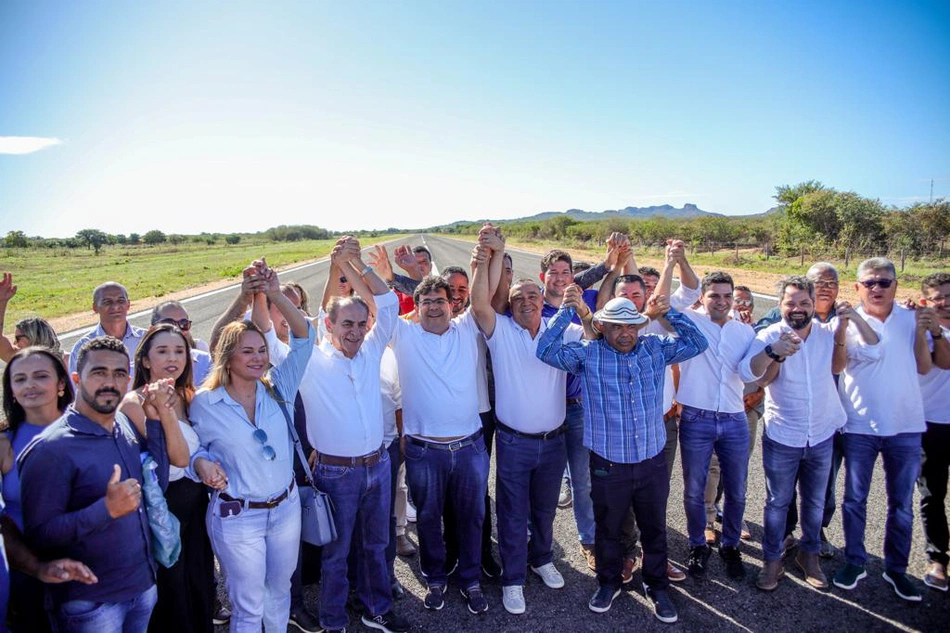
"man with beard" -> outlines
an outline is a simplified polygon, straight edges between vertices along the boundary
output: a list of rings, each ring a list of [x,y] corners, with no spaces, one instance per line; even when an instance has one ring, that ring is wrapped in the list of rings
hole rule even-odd
[[[936,318],[928,334],[934,368],[926,376],[919,376],[927,429],[922,438],[923,457],[920,476],[917,483],[920,499],[920,511],[927,545],[926,550],[931,564],[924,578],[925,584],[940,591],[947,591],[948,585],[947,577],[948,553],[950,542],[945,506],[950,460],[950,340],[950,273],[935,273],[923,279],[921,305],[934,309]]]
[[[77,399],[63,415],[29,445],[19,459],[25,531],[28,540],[42,558],[71,557],[85,564],[96,573],[99,583],[92,585],[72,583],[50,587],[51,615],[59,630],[87,632],[108,631],[145,632],[157,595],[155,584],[156,563],[151,552],[151,534],[142,498],[143,471],[139,453],[146,448],[162,469],[169,467],[166,440],[186,447],[173,409],[168,405],[174,387],[164,380],[148,386],[148,405],[157,411],[162,421],[148,420],[147,446],[142,447],[129,420],[116,410],[129,386],[129,358],[121,340],[101,336],[85,343],[76,356],[78,372],[71,375],[77,386]],[[174,466],[188,467],[187,457],[175,460]]]
[[[806,583],[825,590],[829,585],[819,563],[820,531],[825,489],[831,464],[833,435],[845,423],[845,413],[838,397],[833,374],[841,373],[847,361],[846,338],[849,324],[852,320],[863,342],[860,352],[871,361],[879,355],[877,334],[844,302],[837,307],[837,320],[831,323],[813,321],[815,290],[813,282],[806,277],[791,276],[780,283],[780,304],[784,321],[760,330],[740,366],[740,375],[745,382],[755,382],[766,387],[765,430],[762,449],[767,493],[764,521],[763,548],[765,563],[756,586],[766,591],[774,590],[783,576],[782,547],[787,510],[797,480],[801,497],[802,537],[795,563],[804,572]]]
[[[921,435],[926,429],[923,404],[917,374],[926,375],[933,365],[926,335],[936,319],[932,308],[905,309],[896,303],[897,282],[894,264],[886,258],[872,258],[859,264],[855,287],[862,304],[856,311],[865,318],[881,339],[881,359],[873,363],[852,357],[850,339],[848,362],[837,386],[848,418],[844,428],[845,492],[842,512],[845,537],[845,565],[837,571],[833,582],[839,588],[851,591],[866,574],[867,553],[864,542],[868,497],[875,463],[881,454],[886,484],[888,510],[885,529],[884,577],[901,599],[918,603],[923,598],[906,574],[913,526],[913,492],[921,461]]]

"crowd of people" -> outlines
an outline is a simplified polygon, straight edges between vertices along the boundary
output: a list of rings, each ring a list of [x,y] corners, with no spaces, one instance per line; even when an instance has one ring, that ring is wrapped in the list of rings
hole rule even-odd
[[[637,572],[656,619],[669,624],[678,618],[669,583],[715,574],[709,558],[717,548],[724,574],[734,582],[747,576],[740,543],[748,539],[746,485],[752,447],[760,433],[766,488],[759,590],[774,591],[791,565],[816,590],[852,590],[868,575],[864,535],[872,470],[881,455],[888,498],[883,577],[901,600],[921,601],[921,592],[908,574],[916,484],[930,565],[922,582],[945,593],[950,542],[945,509],[950,453],[950,273],[926,276],[918,300],[898,304],[895,265],[883,257],[866,260],[857,267],[855,307],[837,297],[842,280],[832,264],[820,263],[778,284],[778,306],[758,321],[753,316],[754,294],[721,270],[698,277],[680,240],[668,240],[662,270],[638,266],[627,236],[611,234],[603,262],[580,270],[566,251],[552,250],[541,259],[540,279],[516,279],[500,228],[485,224],[470,259],[432,274],[432,256],[424,246],[396,248],[393,260],[381,245],[366,255],[352,236],[337,241],[319,306],[299,284],[282,284],[263,258],[245,268],[240,291],[213,327],[209,345],[193,337],[187,310],[174,300],[155,305],[148,330],[128,323],[129,295],[121,284],[107,281],[92,292],[99,323],[66,353],[49,323],[37,317],[16,323],[12,340],[2,334],[7,304],[17,293],[10,273],[0,277],[0,353],[6,433],[0,436],[3,508],[0,524],[11,572],[0,564],[0,626],[15,631],[209,631],[226,620],[235,632],[345,630],[354,610],[368,628],[401,633],[413,625],[395,606],[405,592],[393,570],[396,557],[418,555],[428,610],[446,608],[450,579],[474,616],[491,608],[481,583],[491,577],[501,584],[503,609],[516,616],[529,610],[522,587],[531,573],[553,591],[566,586],[553,552],[553,524],[558,507],[573,509],[580,555],[597,577],[589,609],[603,614]],[[301,542],[301,491],[311,480],[331,500],[337,537],[319,549]],[[689,548],[684,571],[668,558],[667,513],[678,447]],[[836,480],[843,463],[844,564],[829,579],[820,561],[836,552],[824,533],[837,507]],[[303,584],[320,576],[319,610],[303,603]],[[488,483],[492,451],[496,463],[493,507]],[[417,545],[405,532],[409,515],[416,517]],[[294,458],[298,434],[309,463]],[[231,609],[215,600],[223,582]],[[160,525],[165,514],[174,518],[170,534]],[[497,524],[497,560],[490,536]]]

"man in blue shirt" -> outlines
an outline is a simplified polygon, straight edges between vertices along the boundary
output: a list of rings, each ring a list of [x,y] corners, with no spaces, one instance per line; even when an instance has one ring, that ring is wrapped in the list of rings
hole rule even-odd
[[[596,526],[595,551],[599,588],[588,605],[595,612],[606,612],[620,591],[623,559],[622,526],[632,503],[639,525],[644,556],[643,575],[645,592],[654,605],[656,617],[666,623],[676,622],[677,613],[668,595],[666,513],[669,484],[664,448],[666,440],[663,405],[663,386],[667,365],[684,361],[703,352],[709,345],[699,329],[677,311],[670,309],[664,314],[679,338],[651,335],[638,336],[638,327],[647,321],[628,298],[615,298],[593,317],[603,328],[603,339],[564,343],[561,337],[576,309],[584,310],[577,300],[562,305],[538,343],[537,354],[542,361],[580,377],[584,401],[584,444],[590,451],[589,468]]]
[[[129,387],[129,359],[122,341],[111,337],[100,337],[87,342],[77,353],[77,400],[64,415],[33,441],[19,458],[25,531],[31,546],[44,558],[73,558],[89,566],[100,580],[92,585],[69,583],[50,587],[51,614],[59,629],[75,632],[124,631],[145,631],[156,600],[155,563],[150,548],[151,533],[142,499],[142,469],[140,444],[127,417],[115,411]],[[163,434],[157,429],[149,433],[148,450],[160,465],[167,462]]]

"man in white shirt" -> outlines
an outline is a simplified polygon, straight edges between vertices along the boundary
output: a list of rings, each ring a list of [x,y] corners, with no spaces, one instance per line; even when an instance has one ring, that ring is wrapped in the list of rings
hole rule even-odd
[[[684,499],[690,550],[688,562],[689,573],[698,578],[704,577],[711,550],[703,533],[706,523],[704,496],[711,457],[714,451],[718,456],[724,490],[723,526],[720,553],[729,577],[740,580],[746,574],[739,549],[741,525],[744,511],[750,437],[743,399],[744,384],[738,373],[739,365],[755,335],[752,327],[732,318],[734,282],[728,274],[718,271],[707,274],[702,281],[702,311],[688,309],[683,312],[703,333],[710,345],[702,354],[680,364],[680,381],[676,398],[682,406],[679,434],[684,480]]]
[[[481,614],[488,610],[488,605],[480,586],[483,525],[489,461],[481,426],[477,385],[478,348],[481,335],[471,309],[453,320],[451,311],[449,284],[441,277],[426,277],[415,289],[414,298],[419,314],[418,324],[399,318],[391,341],[397,359],[402,389],[406,471],[411,497],[416,508],[421,570],[429,586],[424,606],[435,611],[443,608],[448,571],[445,566],[446,552],[442,531],[442,518],[446,499],[451,496],[457,522],[459,552],[457,576],[470,613]],[[491,227],[480,233],[480,241],[493,250],[503,251],[501,239]],[[476,269],[471,283],[478,284],[480,272]]]
[[[834,434],[845,422],[845,414],[837,393],[834,376],[842,371],[847,361],[846,339],[849,322],[853,320],[865,345],[853,352],[871,360],[879,355],[877,334],[845,303],[839,304],[837,319],[827,324],[813,319],[815,308],[815,285],[808,277],[792,276],[782,280],[779,300],[783,320],[759,332],[740,366],[740,375],[745,382],[755,382],[766,387],[763,456],[767,495],[764,517],[763,549],[765,564],[757,582],[758,588],[773,591],[783,576],[783,541],[786,519],[797,481],[800,489],[802,537],[796,560],[808,583],[819,589],[827,589],[828,583],[819,563],[820,536],[826,484],[831,466]]]
[[[99,322],[96,328],[81,337],[74,345],[69,357],[69,370],[71,374],[77,372],[76,360],[79,351],[85,343],[93,339],[108,335],[122,341],[128,353],[129,358],[133,358],[138,345],[146,333],[145,329],[131,325],[127,320],[130,304],[126,287],[114,281],[108,281],[98,286],[93,293],[93,303],[92,308],[99,318]],[[130,372],[130,382],[135,379]],[[131,373],[135,369],[130,366]]]
[[[398,316],[397,297],[361,258],[359,243],[353,238],[342,238],[331,254],[331,260],[344,271],[357,294],[347,297],[334,297],[328,305],[326,322],[328,335],[313,352],[300,386],[300,393],[307,413],[307,432],[316,454],[313,470],[315,485],[331,497],[339,538],[323,547],[320,624],[326,630],[343,629],[348,623],[346,605],[349,587],[347,576],[347,558],[355,531],[359,529],[358,593],[368,612],[362,618],[364,625],[387,631],[408,631],[409,622],[392,611],[392,594],[386,549],[389,542],[391,478],[390,457],[384,444],[384,426],[380,393],[380,370],[382,357]],[[369,308],[360,296],[373,296],[377,310],[377,324],[368,333]]]
[[[518,280],[508,291],[512,316],[497,315],[492,307],[488,275],[490,260],[502,259],[503,253],[479,248],[476,257],[479,274],[472,290],[472,309],[491,353],[496,389],[496,494],[499,550],[502,563],[503,606],[512,614],[522,614],[526,609],[523,591],[527,565],[552,589],[564,587],[564,579],[552,563],[553,527],[562,476],[567,460],[565,437],[566,428],[566,373],[540,361],[536,354],[538,341],[546,326],[542,318],[543,290],[533,280]],[[565,341],[579,341],[583,334],[582,327],[571,324],[565,332]],[[530,518],[530,541],[525,540]]]
[[[884,578],[903,600],[921,601],[920,592],[906,575],[913,525],[913,491],[921,460],[921,435],[925,429],[923,404],[917,374],[925,375],[931,368],[931,360],[926,334],[934,318],[932,310],[924,308],[915,312],[898,306],[894,300],[898,286],[894,264],[885,258],[872,258],[859,264],[855,287],[862,303],[857,310],[881,338],[881,359],[873,362],[850,357],[837,387],[847,416],[843,440],[846,471],[844,501],[842,507],[846,565],[839,569],[832,582],[838,587],[850,591],[866,576],[867,553],[864,544],[867,499],[877,456],[882,455],[886,483],[888,510],[885,532]]]
[[[950,280],[950,273],[935,273],[923,279],[921,305],[934,309],[936,318],[928,334],[934,368],[927,374],[919,377],[927,429],[922,438],[923,456],[920,475],[917,484],[920,495],[920,512],[927,545],[926,549],[930,565],[923,582],[936,590],[944,591],[948,589],[947,570],[950,541],[945,505],[950,465],[950,362]]]

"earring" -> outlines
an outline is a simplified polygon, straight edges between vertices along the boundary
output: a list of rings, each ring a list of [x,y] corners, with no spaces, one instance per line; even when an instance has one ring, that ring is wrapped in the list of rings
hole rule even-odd
[[[58,397],[63,397],[65,392],[65,391],[61,389],[61,390],[58,391]]]

